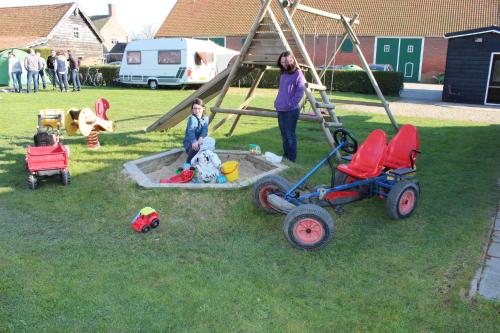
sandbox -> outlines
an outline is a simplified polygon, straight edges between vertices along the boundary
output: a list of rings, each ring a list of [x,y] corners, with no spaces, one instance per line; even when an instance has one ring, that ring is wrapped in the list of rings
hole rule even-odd
[[[245,187],[254,183],[259,179],[265,176],[278,173],[287,168],[285,164],[275,164],[268,161],[263,157],[252,155],[246,151],[224,150],[216,150],[217,154],[223,163],[227,161],[239,161],[239,180],[236,182],[220,184],[214,183],[184,183],[170,184],[160,183],[160,179],[167,179],[171,176],[175,175],[177,169],[183,165],[186,160],[187,156],[182,148],[177,148],[172,150],[125,163],[124,168],[125,172],[140,186],[146,188],[173,188],[196,189],[204,189],[208,188],[217,189],[236,189]]]

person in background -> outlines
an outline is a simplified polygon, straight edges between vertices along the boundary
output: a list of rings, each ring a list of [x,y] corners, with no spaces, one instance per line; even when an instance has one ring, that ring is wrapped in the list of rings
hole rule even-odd
[[[9,75],[10,75],[13,82],[14,89],[17,93],[21,93],[22,88],[22,84],[21,80],[22,76],[22,66],[20,61],[12,51],[8,54],[9,59],[8,60],[8,65]]]
[[[73,87],[73,92],[78,91],[80,91],[81,86],[80,81],[80,75],[79,71],[80,65],[80,59],[75,56],[70,50],[68,50],[68,54],[69,70],[71,74],[71,76]]]
[[[60,91],[63,92],[63,84],[64,86],[64,92],[68,92],[67,68],[68,69],[67,61],[63,51],[58,51],[57,54],[56,59],[54,63],[54,69],[57,75],[59,83]]]
[[[34,88],[34,93],[38,92],[38,74],[43,65],[40,58],[35,54],[35,50],[30,47],[28,56],[24,59],[24,66],[27,72],[27,92],[30,93],[31,91],[31,82],[33,82]]]
[[[59,83],[55,69],[56,54],[55,50],[52,50],[51,53],[48,57],[46,62],[48,70],[48,75],[49,77],[54,91]]]
[[[290,51],[286,51],[280,54],[277,64],[281,71],[279,87],[278,93],[274,105],[277,111],[279,128],[281,133],[284,157],[295,163],[297,154],[296,126],[300,113],[300,102],[304,94],[305,88],[305,78],[295,59]]]
[[[39,59],[40,59],[42,66],[42,67],[39,71],[39,76],[37,77],[41,78],[42,82],[43,89],[46,89],[45,70],[47,66],[45,59],[41,57],[40,51],[39,53],[37,50],[36,54]]]
[[[192,115],[188,118],[183,145],[188,156],[186,162],[190,163],[192,159],[197,153],[199,150],[204,137],[206,137],[208,133],[208,117],[204,117],[204,105],[202,99],[196,98],[192,103]]]

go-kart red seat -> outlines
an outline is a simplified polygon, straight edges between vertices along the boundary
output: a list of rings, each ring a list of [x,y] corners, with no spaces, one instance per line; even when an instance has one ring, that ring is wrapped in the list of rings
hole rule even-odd
[[[386,135],[384,131],[380,129],[372,131],[365,141],[353,156],[351,162],[348,164],[342,164],[337,167],[338,170],[353,177],[363,179],[371,178],[380,175],[385,161],[387,148]]]
[[[390,142],[388,146],[387,155],[384,165],[385,166],[392,169],[407,168],[413,168],[416,160],[419,147],[418,135],[418,131],[415,126],[407,124],[401,127],[397,133]]]

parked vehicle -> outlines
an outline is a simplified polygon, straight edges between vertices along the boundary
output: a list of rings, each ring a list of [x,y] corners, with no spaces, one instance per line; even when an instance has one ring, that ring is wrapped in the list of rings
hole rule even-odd
[[[240,52],[222,47],[211,41],[183,38],[164,38],[162,39],[138,40],[127,44],[121,64],[119,75],[120,83],[138,85],[147,85],[152,89],[156,89],[160,86],[180,86],[190,84],[202,84],[207,82],[220,72],[227,68],[230,60]]]
[[[394,71],[392,65],[388,64],[372,64],[368,67],[373,71]]]
[[[154,209],[150,207],[145,207],[135,216],[131,223],[131,226],[135,231],[145,233],[150,232],[151,228],[155,228],[159,226],[159,216],[158,212]]]

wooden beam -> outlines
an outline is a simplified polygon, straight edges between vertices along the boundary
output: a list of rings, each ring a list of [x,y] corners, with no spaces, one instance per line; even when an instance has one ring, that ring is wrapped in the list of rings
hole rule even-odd
[[[296,7],[297,10],[300,10],[308,13],[327,18],[333,19],[339,21],[343,20],[342,19],[342,15],[335,14],[331,13],[311,7],[300,4],[299,3]],[[359,21],[350,19],[351,18],[346,18],[348,22],[354,22],[354,24],[359,24]]]
[[[334,104],[338,104],[340,105],[344,104],[353,105],[374,106],[377,107],[384,107],[384,104],[380,102],[374,102],[362,101],[346,100],[338,99],[336,100],[331,100]]]
[[[212,110],[217,113],[222,113],[237,114],[251,116],[268,117],[277,118],[277,111],[271,109],[257,108],[243,110],[241,109],[235,109],[221,108],[211,107]],[[299,120],[315,122],[319,123],[323,122],[323,117],[319,117],[315,115],[299,114]]]

